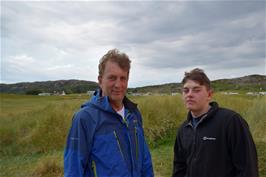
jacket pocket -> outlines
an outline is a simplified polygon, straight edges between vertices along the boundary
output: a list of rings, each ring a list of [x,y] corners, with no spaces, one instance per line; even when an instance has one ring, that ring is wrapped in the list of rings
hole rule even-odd
[[[113,133],[116,139],[118,148],[119,148],[120,153],[123,159],[125,160],[122,150],[121,145],[121,143],[115,130],[114,129]]]
[[[127,173],[129,173],[127,163],[128,165],[124,151],[123,140],[117,130],[116,129],[114,134],[114,130],[113,130],[106,134],[98,135],[94,136],[94,141],[92,147],[91,156],[92,160],[94,160],[97,167],[96,171],[98,177],[117,176],[126,176]],[[117,137],[115,135],[116,133]]]

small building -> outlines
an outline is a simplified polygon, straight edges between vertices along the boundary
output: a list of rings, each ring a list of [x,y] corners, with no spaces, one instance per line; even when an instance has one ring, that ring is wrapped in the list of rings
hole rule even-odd
[[[222,92],[222,94],[227,95],[238,95],[240,93],[236,92]]]
[[[93,95],[95,91],[87,91],[87,95],[92,96]]]
[[[174,96],[178,95],[180,93],[174,92],[172,92],[171,95]]]
[[[38,96],[50,96],[52,94],[48,93],[39,93]]]

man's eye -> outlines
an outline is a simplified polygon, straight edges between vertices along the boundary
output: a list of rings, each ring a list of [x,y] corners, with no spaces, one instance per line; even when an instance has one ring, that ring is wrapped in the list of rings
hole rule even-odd
[[[122,81],[126,81],[128,79],[126,77],[122,77],[121,79]]]
[[[113,80],[111,81],[116,80],[116,77],[115,76],[111,76],[110,75],[109,80]]]

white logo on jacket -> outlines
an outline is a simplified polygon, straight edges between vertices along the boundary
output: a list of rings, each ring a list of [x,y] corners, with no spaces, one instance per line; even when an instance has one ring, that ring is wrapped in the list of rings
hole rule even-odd
[[[213,141],[217,139],[214,137],[207,137],[205,136],[201,139],[205,141],[208,140],[210,140]]]

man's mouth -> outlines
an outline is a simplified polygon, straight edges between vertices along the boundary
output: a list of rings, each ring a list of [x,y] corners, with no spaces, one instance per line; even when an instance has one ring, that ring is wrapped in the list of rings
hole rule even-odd
[[[118,95],[122,94],[122,91],[113,91],[113,94]]]

